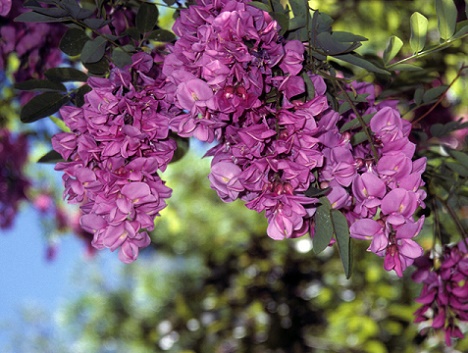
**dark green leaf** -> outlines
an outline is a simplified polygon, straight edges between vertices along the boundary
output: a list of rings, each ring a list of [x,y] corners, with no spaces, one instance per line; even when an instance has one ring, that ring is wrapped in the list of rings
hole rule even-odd
[[[448,152],[452,158],[453,158],[463,166],[467,168],[468,168],[468,154],[464,152],[456,150],[450,149],[448,149]]]
[[[159,14],[158,9],[154,4],[146,3],[141,3],[140,7],[136,16],[136,28],[143,34],[149,32],[153,30],[157,23]]]
[[[83,20],[88,18],[94,15],[94,11],[82,8],[79,5],[76,1],[62,1],[62,5],[69,10],[71,17],[78,20]]]
[[[137,28],[135,27],[130,27],[125,31],[124,35],[129,37],[136,41],[138,41],[141,39],[141,35]]]
[[[281,28],[279,33],[281,34],[279,35],[284,35],[288,30],[289,22],[289,18],[286,14],[277,12],[270,12],[271,17],[278,22],[278,23]]]
[[[171,6],[175,4],[176,2],[176,0],[163,0],[163,2],[169,6]]]
[[[416,12],[411,15],[410,20],[411,30],[410,41],[410,45],[414,53],[419,53],[424,47],[426,42],[428,22],[427,18],[421,14]]]
[[[68,17],[70,13],[67,9],[57,8],[52,8],[34,7],[33,10],[34,12],[48,17],[59,18]]]
[[[468,177],[468,168],[456,162],[446,162],[445,164],[452,170],[458,174],[463,177]]]
[[[171,42],[175,40],[176,38],[175,34],[170,31],[162,29],[159,29],[152,31],[148,37],[148,39],[157,41],[162,42]]]
[[[60,91],[65,92],[67,91],[66,87],[62,84],[60,83],[47,80],[38,80],[34,79],[32,80],[25,81],[23,82],[19,82],[14,85],[14,88],[21,90],[30,90],[51,91]]]
[[[334,58],[347,62],[354,65],[365,69],[369,71],[386,75],[390,75],[391,74],[387,71],[383,69],[378,67],[369,61],[363,58],[357,54],[345,54],[343,55],[338,55],[334,56]]]
[[[423,100],[424,89],[423,87],[419,87],[415,90],[414,97],[414,101],[416,105],[420,105],[421,104]]]
[[[317,209],[315,215],[315,233],[312,239],[313,249],[314,253],[318,254],[325,250],[329,244],[333,236],[333,231],[332,220],[330,215],[331,207],[329,200],[325,196],[320,198],[321,205]]]
[[[45,23],[64,22],[68,21],[71,19],[69,17],[57,18],[47,16],[33,12],[27,12],[21,14],[13,20],[16,22],[37,23]]]
[[[268,12],[268,13],[273,11],[273,9],[268,5],[258,1],[253,1],[248,3],[248,5],[250,5],[266,12]]]
[[[457,9],[455,4],[453,0],[436,0],[436,10],[438,21],[438,26],[441,38],[446,40],[452,37],[455,31],[457,16]]]
[[[288,30],[291,31],[291,30],[295,30],[303,28],[306,26],[306,20],[305,16],[295,16],[295,17],[289,20]]]
[[[361,44],[358,44],[346,42],[341,42],[334,38],[332,34],[328,32],[322,32],[317,35],[317,39],[319,47],[328,55],[337,55],[349,52],[353,50]]]
[[[395,58],[395,57],[401,49],[403,45],[403,42],[399,37],[395,36],[391,36],[389,40],[386,48],[383,55],[383,59],[385,64],[388,64],[391,60]]]
[[[59,153],[54,150],[51,150],[43,156],[38,160],[38,163],[51,163],[55,164],[55,163],[64,161],[62,157]]]
[[[171,134],[172,138],[174,138],[175,139],[177,144],[177,148],[172,159],[170,163],[173,163],[178,161],[183,158],[188,151],[189,151],[189,147],[190,143],[189,144],[189,139],[185,138],[182,138],[174,134]]]
[[[108,24],[111,21],[107,21],[99,18],[88,18],[83,21],[89,29],[99,29]]]
[[[304,71],[301,75],[301,76],[303,79],[306,86],[307,95],[307,99],[310,100],[312,100],[315,96],[315,88],[313,83],[311,79],[308,74]]]
[[[443,85],[436,87],[430,89],[425,92],[422,99],[424,103],[428,103],[433,101],[437,99],[443,94],[445,93],[449,86]]]
[[[23,107],[21,111],[20,118],[23,123],[30,123],[51,115],[55,113],[65,104],[71,99],[68,96],[60,93],[54,92],[45,92],[33,98],[25,105]]]
[[[104,57],[99,61],[95,63],[85,63],[84,65],[89,71],[92,75],[103,76],[109,71],[109,61]]]
[[[368,38],[348,32],[340,31],[333,31],[332,36],[337,40],[341,42],[355,42],[366,41],[369,39]]]
[[[350,278],[351,274],[351,269],[352,261],[351,257],[350,240],[349,227],[345,216],[339,211],[332,209],[331,212],[331,217],[333,228],[338,245],[340,255],[343,265],[346,278]]]
[[[89,39],[89,38],[84,31],[78,28],[70,28],[64,35],[61,40],[59,46],[62,51],[66,54],[71,56],[75,56],[80,54],[85,44]]]
[[[468,122],[464,122],[463,123],[461,119],[458,121],[453,121],[446,124],[442,124],[438,123],[432,125],[430,128],[431,135],[435,137],[441,137],[446,136],[452,132],[458,130],[465,129],[463,128],[468,128]]]
[[[84,99],[85,94],[91,91],[92,90],[91,87],[86,84],[82,86],[75,91],[74,95],[72,95],[72,99],[75,106],[79,107],[83,106],[85,102]]]
[[[96,38],[85,43],[81,53],[81,61],[86,64],[95,63],[99,62],[103,57],[105,53],[107,42],[103,37],[96,37]]]
[[[112,52],[112,60],[117,67],[122,68],[127,65],[131,65],[132,61],[131,55],[125,52],[120,48],[115,48]]]
[[[67,67],[65,68],[53,68],[46,71],[45,75],[49,80],[57,82],[85,82],[88,80],[88,76],[83,72],[74,68]]]
[[[327,195],[329,193],[330,189],[331,188],[320,189],[322,188],[315,188],[314,186],[310,185],[308,189],[307,189],[304,194],[306,194],[304,195],[310,198],[315,198]]]

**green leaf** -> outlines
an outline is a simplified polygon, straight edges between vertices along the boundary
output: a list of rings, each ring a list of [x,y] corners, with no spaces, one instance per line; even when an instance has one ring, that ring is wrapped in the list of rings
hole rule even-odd
[[[80,54],[85,44],[89,39],[89,38],[83,30],[78,28],[70,28],[64,35],[61,40],[59,46],[62,51],[66,54],[70,56],[75,56]]]
[[[317,188],[312,185],[311,184],[307,190],[306,190],[304,194],[308,197],[311,198],[315,198],[327,195],[331,189],[330,188],[320,189],[322,188]]]
[[[436,0],[436,9],[438,21],[438,26],[441,38],[446,40],[451,38],[455,31],[457,16],[457,9],[455,4],[453,0]]]
[[[152,31],[149,35],[147,39],[153,40],[161,42],[171,42],[175,40],[176,38],[175,34],[170,31],[162,29],[159,29]]]
[[[92,90],[90,86],[86,84],[77,89],[72,96],[72,100],[76,107],[82,107],[84,104],[85,103],[84,98],[85,95]]]
[[[63,68],[53,68],[46,71],[45,75],[49,80],[57,82],[85,82],[88,80],[88,76],[83,72],[74,68],[68,67]]]
[[[140,7],[136,16],[136,28],[143,34],[152,31],[156,25],[158,20],[159,13],[158,9],[154,4],[146,3],[141,3]]]
[[[332,55],[332,56],[350,52],[360,45],[359,43],[339,42],[330,32],[322,32],[317,35],[317,40],[320,48],[328,55]]]
[[[337,40],[341,42],[355,42],[366,41],[369,39],[363,36],[354,34],[349,32],[341,31],[333,31],[332,36]]]
[[[125,52],[120,48],[114,48],[112,52],[112,61],[117,67],[122,68],[127,65],[131,65],[132,61],[131,55]]]
[[[286,14],[277,12],[271,12],[269,13],[272,18],[277,21],[281,28],[279,33],[280,35],[284,35],[288,30],[289,22],[289,18]]]
[[[95,39],[87,41],[84,46],[81,53],[81,61],[86,64],[95,63],[99,62],[104,56],[107,43],[107,40],[102,37],[96,37]]]
[[[453,36],[454,39],[457,39],[463,37],[467,34],[468,34],[468,24],[466,25],[461,27]]]
[[[54,116],[51,116],[49,117],[59,129],[65,132],[71,132],[70,128],[67,126],[63,120],[58,118]]]
[[[60,83],[47,80],[40,80],[32,79],[34,80],[30,80],[22,82],[15,83],[14,88],[21,90],[25,90],[28,91],[32,90],[49,91],[60,91],[65,92],[67,91],[66,87],[62,84]]]
[[[392,66],[389,68],[388,69],[392,71],[418,71],[425,70],[420,67],[415,65],[409,64],[399,64]]]
[[[273,10],[270,6],[258,1],[253,1],[248,3],[248,5],[250,5],[264,11],[269,13],[273,11]]]
[[[51,150],[43,156],[36,162],[41,163],[55,163],[64,161],[62,157],[59,153],[54,150]]]
[[[171,161],[171,164],[178,161],[183,158],[188,151],[189,151],[190,143],[188,138],[184,138],[180,137],[175,134],[171,134],[171,137],[175,140],[177,144],[177,148]]]
[[[325,196],[320,198],[321,205],[317,209],[315,215],[315,233],[313,239],[312,237],[313,250],[315,254],[318,254],[325,250],[329,244],[333,236],[333,231],[332,220],[330,215],[331,205],[329,201]]]
[[[443,85],[436,87],[430,89],[425,92],[422,99],[424,103],[428,103],[433,101],[437,99],[443,94],[445,93],[449,86]]]
[[[466,128],[468,128],[468,122],[463,122],[461,118],[460,120],[456,121],[453,121],[446,124],[442,124],[438,123],[431,125],[430,130],[431,135],[435,137],[441,137],[446,136],[452,132]]]
[[[410,40],[410,45],[414,53],[418,53],[423,50],[426,42],[428,22],[427,18],[421,14],[416,12],[411,15],[410,20],[411,31]]]
[[[468,168],[468,154],[464,152],[452,149],[448,149],[447,151],[452,158],[453,158],[463,166],[467,168]]]
[[[79,5],[76,1],[62,1],[62,5],[69,10],[70,13],[72,18],[79,20],[83,20],[88,18],[94,15],[94,11],[82,8]]]
[[[88,28],[93,29],[99,29],[111,22],[108,19],[107,21],[103,19],[97,18],[88,18],[83,21]]]
[[[445,164],[453,171],[463,177],[468,177],[468,168],[456,162],[446,162]]]
[[[352,262],[351,258],[350,239],[349,227],[346,218],[340,211],[333,209],[331,212],[331,217],[333,228],[338,245],[340,255],[343,265],[346,278],[350,278],[351,274],[351,270]]]
[[[415,90],[414,97],[414,101],[416,105],[421,105],[421,104],[423,100],[424,89],[423,87],[419,87]]]
[[[109,70],[109,61],[105,58],[107,57],[103,57],[101,60],[95,63],[84,63],[84,65],[89,71],[92,75],[100,76],[104,76]]]
[[[395,57],[401,49],[403,45],[403,41],[398,37],[394,35],[392,36],[391,36],[388,42],[386,49],[384,50],[383,57],[384,63],[387,65],[391,60],[395,58]]]
[[[343,133],[349,130],[350,130],[361,127],[361,124],[358,118],[354,118],[354,119],[346,123],[341,127],[340,132],[341,133]],[[370,113],[372,114],[367,114],[362,116],[362,118],[366,124],[369,124],[370,121],[375,114],[376,113]]]
[[[20,114],[20,118],[23,123],[30,123],[49,116],[55,113],[65,104],[70,100],[69,96],[60,93],[54,92],[46,92],[32,98],[28,103],[26,103],[23,107]]]
[[[354,65],[365,69],[371,72],[373,72],[386,75],[390,75],[391,74],[387,71],[383,69],[378,67],[369,61],[363,58],[357,54],[346,54],[342,55],[338,55],[334,56],[334,58],[347,62]]]
[[[351,144],[354,146],[355,146],[367,140],[367,136],[364,131],[360,131],[352,136],[351,140]]]
[[[70,21],[70,17],[56,18],[52,17],[33,12],[28,12],[20,14],[18,17],[14,18],[14,22],[36,23],[48,23],[63,22]]]
[[[315,88],[313,83],[311,79],[308,74],[304,71],[301,75],[301,76],[303,79],[306,86],[307,98],[309,100],[313,99],[315,96]]]

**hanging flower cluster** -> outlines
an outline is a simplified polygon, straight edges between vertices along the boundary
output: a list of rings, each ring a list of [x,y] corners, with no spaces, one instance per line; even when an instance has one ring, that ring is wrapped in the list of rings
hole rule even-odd
[[[445,246],[443,252],[440,256],[432,256],[428,253],[416,260],[415,265],[417,269],[413,274],[413,280],[424,285],[422,291],[416,301],[423,306],[415,312],[415,322],[420,323],[427,322],[434,329],[444,331],[446,344],[451,346],[451,338],[464,338],[459,326],[461,322],[468,322],[468,281],[466,280],[468,276],[468,254],[466,245],[463,241],[458,244],[453,246]]]
[[[64,172],[65,195],[70,203],[79,203],[83,212],[80,223],[84,229],[94,234],[92,245],[98,249],[107,248],[114,250],[120,247],[119,258],[124,262],[130,262],[135,260],[141,247],[149,246],[150,240],[147,232],[154,229],[154,219],[165,206],[165,200],[170,196],[171,192],[158,175],[157,171],[164,171],[172,158],[176,147],[176,142],[169,138],[169,105],[155,97],[158,75],[153,57],[147,54],[141,53],[133,56],[133,64],[125,70],[115,69],[109,79],[91,78],[88,83],[93,89],[85,97],[85,103],[81,108],[70,106],[63,107],[60,112],[71,132],[65,132],[55,135],[52,140],[53,148],[60,153],[67,162],[58,163],[56,169]],[[139,78],[132,80],[132,75]]]
[[[93,245],[100,248],[120,249],[120,258],[127,262],[135,260],[139,248],[150,244],[146,230],[152,230],[154,218],[165,205],[164,201],[171,193],[157,175],[157,170],[164,170],[173,155],[176,144],[168,136],[170,130],[182,137],[194,137],[202,141],[218,143],[207,154],[213,158],[209,177],[212,187],[223,201],[244,200],[248,208],[265,214],[268,221],[267,234],[275,240],[315,234],[314,216],[320,200],[307,194],[311,188],[325,190],[332,207],[344,213],[351,227],[351,237],[371,240],[370,250],[385,258],[385,267],[401,276],[403,270],[422,254],[422,249],[411,239],[420,232],[424,217],[415,222],[413,215],[418,206],[424,206],[421,176],[425,166],[425,160],[412,161],[415,147],[408,139],[410,124],[402,120],[392,101],[376,103],[372,85],[345,85],[345,92],[357,92],[365,97],[359,109],[339,114],[329,107],[326,82],[320,77],[304,70],[305,45],[297,40],[288,41],[280,36],[278,23],[267,13],[242,1],[199,1],[180,12],[173,28],[179,40],[167,47],[168,55],[157,56],[158,66],[150,55],[141,53],[133,56],[133,64],[123,69],[113,68],[109,79],[90,78],[91,92],[86,95],[84,107],[63,107],[60,112],[71,132],[55,135],[52,146],[68,161],[57,165],[57,170],[64,170],[65,194],[70,202],[81,203],[84,214],[80,222],[85,229],[94,233]],[[361,126],[339,131],[350,121],[366,114],[374,114],[368,127],[370,136],[361,142],[352,143],[353,135],[363,130]],[[309,97],[304,77],[313,84],[314,97]]]

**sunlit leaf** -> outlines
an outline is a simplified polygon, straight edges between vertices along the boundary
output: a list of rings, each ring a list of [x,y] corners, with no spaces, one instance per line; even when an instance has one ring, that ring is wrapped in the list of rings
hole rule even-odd
[[[409,64],[397,64],[399,65],[395,65],[390,68],[389,69],[389,70],[394,71],[419,71],[424,70],[420,67],[415,65]]]
[[[452,37],[455,31],[457,16],[457,9],[455,4],[453,0],[436,0],[436,10],[438,21],[438,26],[441,38],[446,40]]]
[[[383,55],[383,59],[385,64],[388,64],[391,60],[395,58],[395,57],[401,49],[403,45],[403,41],[398,37],[394,35],[392,36],[391,36],[389,40],[386,48]]]
[[[66,95],[56,92],[45,92],[33,98],[27,103],[23,107],[20,114],[20,118],[23,123],[30,123],[49,116],[55,113],[65,104],[71,99]]]
[[[428,22],[427,18],[421,14],[416,12],[411,15],[410,20],[411,33],[410,38],[410,45],[414,53],[418,53],[423,50],[426,42]]]
[[[49,117],[59,129],[65,132],[69,132],[71,131],[69,127],[67,126],[63,120],[58,118],[54,116],[51,116]]]

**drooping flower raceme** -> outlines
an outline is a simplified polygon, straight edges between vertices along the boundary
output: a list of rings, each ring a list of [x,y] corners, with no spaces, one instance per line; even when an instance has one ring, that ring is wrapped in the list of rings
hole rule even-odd
[[[85,97],[85,103],[81,108],[68,106],[62,108],[59,113],[71,131],[55,135],[52,141],[54,149],[60,153],[67,162],[57,163],[56,169],[64,172],[65,195],[69,202],[81,204],[83,215],[80,222],[84,229],[94,234],[92,245],[98,249],[107,248],[114,250],[119,249],[119,258],[126,263],[136,259],[140,248],[149,245],[150,239],[147,231],[154,229],[154,219],[165,206],[165,200],[170,196],[171,192],[158,175],[158,171],[164,171],[171,159],[176,148],[176,142],[169,138],[169,114],[166,104],[156,98],[158,76],[153,71],[154,78],[148,78],[147,74],[153,69],[154,60],[150,55],[141,53],[133,55],[133,64],[125,69],[114,69],[109,79],[90,78],[88,83],[92,89]],[[140,77],[137,82],[131,81],[131,72]]]

